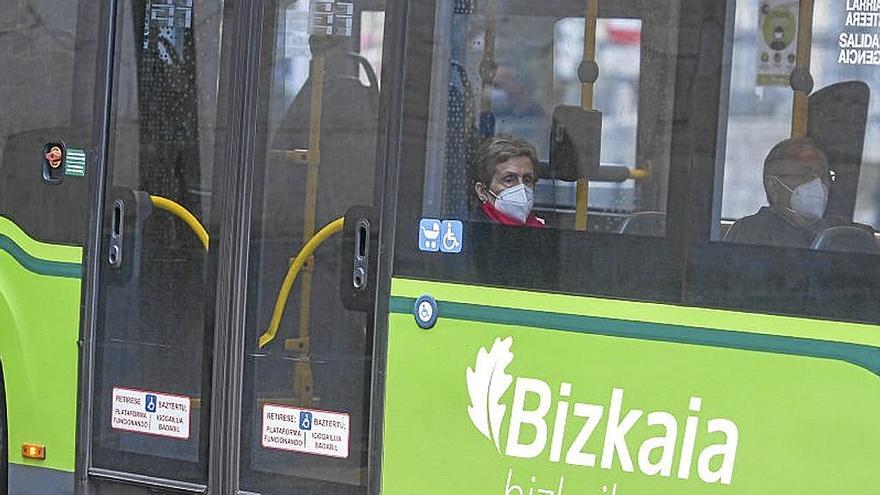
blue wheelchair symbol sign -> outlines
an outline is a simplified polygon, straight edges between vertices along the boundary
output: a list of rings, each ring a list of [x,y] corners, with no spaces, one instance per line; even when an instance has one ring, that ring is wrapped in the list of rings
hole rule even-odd
[[[300,413],[299,424],[301,430],[310,431],[312,428],[312,413],[304,411]]]
[[[157,408],[157,396],[152,394],[147,394],[145,400],[145,408],[146,412],[152,413],[156,412]]]
[[[446,220],[442,222],[441,230],[442,236],[440,243],[440,251],[444,253],[460,253],[462,249],[463,235],[463,225],[461,221],[453,220]]]

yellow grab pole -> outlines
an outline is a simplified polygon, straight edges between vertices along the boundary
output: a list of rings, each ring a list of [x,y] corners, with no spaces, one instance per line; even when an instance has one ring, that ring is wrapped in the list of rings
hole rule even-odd
[[[595,60],[596,52],[596,33],[598,13],[598,0],[587,0],[584,33],[583,60],[590,62]],[[581,107],[585,110],[593,110],[593,82],[584,82],[581,88]]]
[[[209,248],[209,235],[204,227],[195,216],[184,207],[175,201],[160,196],[150,195],[150,199],[153,206],[157,208],[168,212],[176,216],[188,225],[198,238],[206,252]]]
[[[309,151],[307,169],[303,232],[303,239],[311,239],[315,232],[317,201],[318,171],[321,159],[321,144],[322,106],[325,70],[325,60],[323,56],[316,56],[312,62],[311,71],[312,87],[310,107]],[[298,341],[297,350],[308,357],[310,353],[310,314],[312,283],[315,259],[312,254],[303,263],[305,264],[301,288]],[[307,359],[297,361],[294,366],[294,390],[305,405],[312,404],[313,377],[310,363]]]
[[[323,228],[307,242],[295,258],[288,270],[278,294],[269,326],[265,332],[259,337],[259,348],[263,347],[272,341],[275,337],[285,310],[289,294],[296,279],[302,268],[318,247],[329,238],[343,229],[344,225],[344,218],[339,218]]]
[[[796,71],[805,74],[810,74],[811,58],[814,0],[800,0],[797,30],[797,42]],[[809,92],[802,89],[795,89],[794,93],[791,130],[791,137],[796,138],[807,136],[808,106]]]
[[[324,79],[324,57],[318,56],[313,59],[311,76],[312,85],[310,108],[309,148],[305,194],[305,200],[303,234],[303,239],[309,239],[314,235],[315,229],[317,201],[318,170],[320,162],[320,145],[322,117],[322,106]],[[309,335],[310,305],[314,259],[308,259],[303,276],[299,325],[299,338],[305,342]],[[308,346],[300,348],[308,354]]]
[[[588,180],[584,178],[578,178],[576,184],[576,200],[575,223],[575,229],[578,231],[586,231],[587,227],[587,213],[588,207],[587,203],[588,199]]]
[[[596,30],[598,14],[598,0],[587,0],[586,4],[583,55],[584,62],[595,62],[596,48]],[[576,196],[575,229],[581,231],[587,231],[587,222],[589,183],[588,178],[582,177],[577,180]],[[593,82],[583,82],[581,88],[581,109],[588,110],[593,110]]]

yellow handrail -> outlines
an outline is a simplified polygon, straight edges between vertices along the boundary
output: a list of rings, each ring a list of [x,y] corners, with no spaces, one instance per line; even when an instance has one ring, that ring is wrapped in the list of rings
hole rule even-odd
[[[291,289],[296,278],[305,263],[313,254],[316,249],[331,236],[341,231],[344,226],[344,218],[339,218],[330,223],[317,232],[312,238],[308,240],[289,268],[283,282],[276,301],[271,321],[267,330],[259,338],[259,347],[262,348],[274,339],[281,321]]]
[[[206,251],[209,249],[209,234],[196,217],[181,205],[170,199],[153,195],[149,196],[154,207],[164,210],[176,216],[186,223],[198,238]]]

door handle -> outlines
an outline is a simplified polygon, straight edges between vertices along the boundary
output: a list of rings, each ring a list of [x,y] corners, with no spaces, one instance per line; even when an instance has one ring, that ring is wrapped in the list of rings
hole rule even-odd
[[[121,267],[123,260],[123,233],[125,213],[125,205],[122,199],[114,199],[111,214],[111,220],[110,237],[108,247],[108,262],[113,268],[117,268]]]
[[[369,283],[369,265],[368,265],[370,253],[369,247],[369,234],[371,225],[368,219],[364,218],[360,218],[355,226],[354,239],[353,271],[352,278],[352,288],[357,291],[362,291],[366,289]]]
[[[375,301],[375,293],[379,231],[378,215],[373,207],[365,206],[353,206],[346,212],[344,225],[339,288],[341,300],[344,307],[349,310],[366,312],[371,311]]]
[[[104,255],[106,262],[111,269],[108,273],[107,281],[112,284],[125,284],[132,280],[139,280],[140,270],[140,259],[142,248],[144,223],[152,213],[152,207],[149,195],[141,191],[124,188],[114,188],[109,191],[109,229],[105,230],[107,250]]]

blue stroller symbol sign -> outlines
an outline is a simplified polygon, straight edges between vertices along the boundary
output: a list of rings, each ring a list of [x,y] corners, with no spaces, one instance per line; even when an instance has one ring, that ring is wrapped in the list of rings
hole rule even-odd
[[[145,408],[146,412],[154,413],[157,409],[157,399],[156,395],[151,394],[147,394],[145,400]]]
[[[308,431],[312,429],[312,413],[304,411],[300,413],[299,423],[300,429]]]

